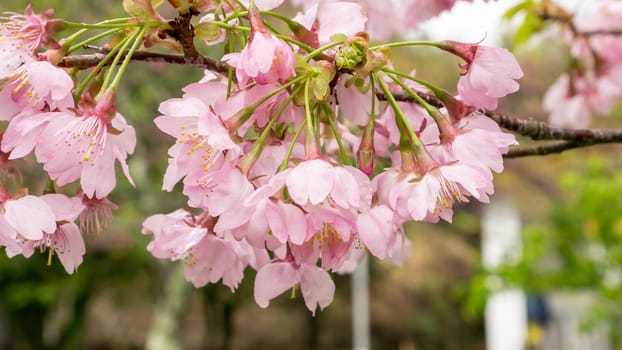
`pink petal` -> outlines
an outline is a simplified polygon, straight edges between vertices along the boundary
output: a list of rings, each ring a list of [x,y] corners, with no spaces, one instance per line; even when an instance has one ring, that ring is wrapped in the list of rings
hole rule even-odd
[[[265,308],[269,306],[270,300],[281,294],[299,282],[301,278],[301,271],[288,262],[278,262],[265,265],[257,272],[254,285],[254,297],[256,302],[260,307]]]
[[[31,240],[38,240],[43,238],[43,232],[52,233],[56,230],[56,222],[54,214],[51,208],[41,199],[31,195],[14,200],[9,200],[4,204],[5,210],[5,219],[15,230],[25,238]]]

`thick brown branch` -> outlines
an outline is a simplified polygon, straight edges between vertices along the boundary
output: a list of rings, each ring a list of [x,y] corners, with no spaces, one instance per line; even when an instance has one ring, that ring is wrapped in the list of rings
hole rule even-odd
[[[226,75],[230,66],[225,63],[203,56],[203,59],[189,62],[184,55],[145,51],[136,51],[132,57],[132,61],[155,62],[189,65],[209,70],[216,73]],[[85,69],[97,66],[110,50],[110,49],[94,46],[87,46],[84,48],[97,51],[97,53],[93,54],[66,56],[60,62],[57,66],[68,68],[72,67],[80,69]]]
[[[512,147],[504,156],[504,158],[515,158],[529,156],[539,156],[551,154],[560,153],[566,150],[571,149],[589,146],[594,144],[585,144],[569,141],[556,141],[554,142],[540,143],[535,145]]]
[[[543,122],[534,120],[528,120],[511,117],[503,114],[486,111],[485,114],[496,122],[502,127],[515,132],[521,135],[529,137],[535,140],[565,140],[587,144],[606,143],[622,142],[622,129],[571,129],[552,127]]]

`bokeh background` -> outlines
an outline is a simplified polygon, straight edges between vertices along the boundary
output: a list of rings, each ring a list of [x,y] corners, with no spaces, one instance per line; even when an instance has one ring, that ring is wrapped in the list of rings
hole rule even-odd
[[[137,187],[133,188],[122,178],[110,199],[120,206],[104,233],[86,236],[87,255],[76,274],[68,276],[57,261],[47,267],[47,254],[36,254],[31,258],[0,256],[0,349],[141,349],[157,343],[158,334],[174,334],[159,342],[167,349],[349,349],[352,345],[350,276],[334,276],[337,288],[334,303],[312,318],[301,298],[291,299],[286,293],[272,302],[268,309],[260,309],[252,299],[253,272],[249,271],[236,294],[220,284],[196,289],[183,280],[182,265],[154,260],[145,248],[150,238],[140,234],[142,220],[149,215],[171,211],[184,205],[182,194],[159,192],[167,158],[167,150],[173,141],[154,127],[158,104],[164,99],[181,96],[181,87],[202,77],[202,72],[193,68],[155,64],[133,64],[123,81],[117,108],[139,132],[136,153],[128,159]],[[570,310],[579,296],[579,323],[569,331],[580,340],[596,331],[604,341],[603,349],[622,349],[619,335],[622,312],[622,209],[619,146],[611,144],[556,155],[507,160],[505,172],[496,176],[495,201],[511,207],[520,218],[522,243],[513,257],[492,270],[482,268],[481,255],[483,205],[468,202],[455,208],[454,224],[408,224],[407,231],[412,243],[412,256],[400,267],[370,259],[371,343],[375,349],[482,349],[486,348],[484,320],[486,300],[492,293],[508,289],[523,291],[546,317],[532,317],[525,348],[543,350],[553,314],[546,302],[556,295],[570,295]],[[553,31],[514,48],[525,72],[520,92],[502,100],[499,110],[518,116],[547,120],[540,103],[544,91],[568,63],[567,50],[558,38],[558,32]],[[406,71],[416,68],[418,76],[453,91],[460,71],[457,59],[427,48],[397,51],[392,55],[396,65]],[[73,21],[92,22],[123,15],[120,1],[51,0],[34,3],[37,11],[53,6],[57,16]],[[18,161],[22,178],[32,184],[33,192],[42,191],[47,180],[33,158]],[[614,127],[621,124],[619,107],[609,117],[595,120],[598,127]],[[17,0],[0,4],[0,11],[22,12],[28,1]],[[502,45],[514,47],[513,25],[508,25],[501,37]],[[219,52],[203,52],[218,57]]]

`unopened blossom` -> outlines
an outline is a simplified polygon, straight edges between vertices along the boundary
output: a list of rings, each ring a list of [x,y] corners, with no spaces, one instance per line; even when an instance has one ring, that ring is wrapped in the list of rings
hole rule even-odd
[[[335,289],[335,285],[327,271],[317,266],[304,264],[298,265],[292,262],[284,261],[278,261],[263,266],[257,273],[254,286],[254,294],[255,300],[260,307],[265,308],[269,305],[270,300],[286,291],[299,285],[307,308],[314,314],[318,304],[321,310],[329,305],[333,300]]]
[[[94,106],[89,105],[83,106],[81,110],[56,112],[54,119],[47,125],[36,145],[35,152],[38,161],[44,164],[44,168],[52,179],[60,186],[79,179],[82,190],[89,197],[104,198],[116,187],[116,178],[114,164],[118,160],[127,179],[133,184],[126,161],[127,155],[133,153],[136,142],[136,137],[133,127],[129,126],[123,117],[115,111],[112,102],[113,96],[106,95]]]
[[[493,110],[497,108],[497,99],[519,90],[519,85],[515,80],[523,77],[523,72],[515,58],[507,49],[449,41],[445,41],[442,47],[445,50],[453,53],[466,61],[461,67],[465,69],[458,83],[458,92],[463,102],[471,106]]]
[[[264,85],[286,80],[290,77],[294,75],[295,57],[292,48],[286,43],[267,30],[263,24],[257,8],[251,4],[249,13],[251,24],[251,32],[248,43],[239,54],[232,54],[226,55],[223,59],[236,67],[236,76],[241,87],[246,87],[250,79],[252,79],[259,84]]]

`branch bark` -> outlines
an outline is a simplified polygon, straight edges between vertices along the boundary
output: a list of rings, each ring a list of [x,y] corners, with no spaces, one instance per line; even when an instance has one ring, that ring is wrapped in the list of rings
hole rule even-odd
[[[558,153],[571,149],[606,143],[622,143],[622,129],[572,129],[552,127],[546,123],[537,120],[516,118],[505,114],[482,110],[481,112],[493,120],[502,127],[519,135],[528,137],[535,141],[554,140],[561,142],[539,143],[532,145],[512,147],[505,157],[510,158]],[[178,16],[171,24],[173,28],[172,35],[180,42],[183,49],[183,55],[146,51],[136,51],[132,57],[132,61],[159,62],[194,66],[227,76],[232,67],[226,63],[201,55],[194,45],[194,39],[193,28],[190,22],[192,14]],[[94,46],[85,46],[85,48],[97,52],[93,54],[66,56],[57,64],[61,67],[84,69],[96,66],[111,49]],[[438,108],[444,107],[442,102],[432,94],[422,92],[418,92],[419,96],[432,105]],[[417,102],[404,91],[392,93],[396,100],[403,102]],[[386,100],[384,93],[378,91],[377,95],[380,100]]]

